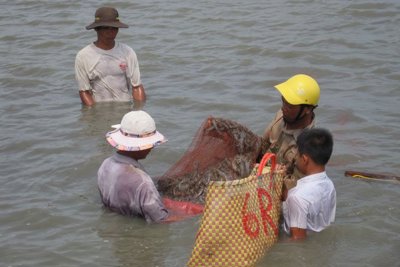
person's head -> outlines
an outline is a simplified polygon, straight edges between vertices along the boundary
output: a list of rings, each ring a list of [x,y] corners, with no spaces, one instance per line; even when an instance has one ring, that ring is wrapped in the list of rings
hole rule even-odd
[[[310,129],[305,129],[297,138],[298,155],[296,159],[296,164],[299,170],[304,173],[308,173],[304,170],[308,164],[313,167],[318,166],[322,169],[328,162],[332,154],[333,146],[333,138],[331,134],[328,130],[321,128],[314,128]]]
[[[126,28],[130,27],[128,25],[121,22],[120,21],[118,12],[115,8],[111,7],[101,7],[96,10],[95,15],[95,21],[86,27],[87,30],[94,29],[98,32],[100,30],[111,30],[118,31],[119,28]]]
[[[320,96],[320,89],[318,83],[311,77],[307,75],[303,74],[298,74],[293,76],[286,81],[275,86],[276,89],[281,93],[282,97],[282,111],[285,122],[291,124],[300,122],[304,119],[309,117],[313,117],[313,111],[318,105],[319,100]]]
[[[142,159],[146,157],[152,148],[167,141],[163,135],[157,131],[155,123],[152,117],[144,111],[131,111],[124,115],[120,124],[112,126],[116,129],[107,133],[106,138],[109,144],[117,149],[119,153],[130,155],[134,155],[134,158],[138,159]]]

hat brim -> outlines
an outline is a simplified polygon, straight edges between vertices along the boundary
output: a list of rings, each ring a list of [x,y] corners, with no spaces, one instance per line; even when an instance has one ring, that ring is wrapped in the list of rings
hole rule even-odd
[[[280,93],[289,104],[294,105],[299,105],[303,102],[302,101],[291,89],[287,84],[286,82],[279,84],[274,86]]]
[[[106,135],[106,139],[110,145],[114,147],[119,150],[128,151],[137,151],[149,149],[159,145],[163,143],[167,142],[167,140],[162,134],[157,131],[152,135],[147,137],[132,137],[126,136],[121,132],[119,128],[114,130],[107,133]]]
[[[97,27],[105,26],[108,27],[122,28],[126,28],[130,27],[128,25],[118,21],[114,21],[106,22],[102,21],[104,22],[95,22],[87,26],[86,27],[87,30],[93,29]]]

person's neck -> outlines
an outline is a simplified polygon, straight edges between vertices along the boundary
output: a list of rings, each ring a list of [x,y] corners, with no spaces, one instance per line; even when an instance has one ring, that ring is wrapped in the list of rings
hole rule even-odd
[[[305,173],[306,177],[307,176],[323,172],[325,172],[325,166],[317,165],[312,165],[311,167],[310,165]]]
[[[135,151],[128,151],[118,150],[117,152],[118,154],[126,156],[131,158],[137,161],[144,159],[145,159],[150,152],[151,151],[151,147],[150,149]]]
[[[100,40],[98,38],[98,40],[94,42],[94,45],[99,48],[105,50],[110,50],[114,48],[115,44],[115,40],[108,41]]]
[[[305,116],[298,120],[294,122],[290,123],[286,122],[286,127],[288,130],[303,129],[310,125],[312,122],[314,117],[314,113],[313,112],[309,112],[311,113],[305,115]]]
[[[142,158],[140,158],[140,153],[135,151],[126,151],[118,150],[117,153],[124,156],[131,158],[137,161]]]

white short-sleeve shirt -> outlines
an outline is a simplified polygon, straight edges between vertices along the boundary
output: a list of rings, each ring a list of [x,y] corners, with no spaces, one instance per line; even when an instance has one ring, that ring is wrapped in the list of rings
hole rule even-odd
[[[336,205],[336,193],[334,185],[325,172],[319,173],[307,176],[298,180],[296,186],[288,191],[287,199],[282,204],[284,220],[284,230],[288,233],[290,233],[290,228],[293,227],[319,232],[326,228],[335,221]]]
[[[137,86],[141,84],[139,65],[136,54],[132,48],[122,43],[116,42],[114,48],[108,50],[104,50],[97,47],[92,43],[88,45],[78,52],[75,62],[75,74],[79,89],[83,91],[92,89],[95,102],[110,101],[129,101],[132,99],[131,86]]]

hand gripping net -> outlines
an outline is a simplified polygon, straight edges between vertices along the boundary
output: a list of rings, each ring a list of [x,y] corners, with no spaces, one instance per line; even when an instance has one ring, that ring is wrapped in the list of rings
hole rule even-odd
[[[261,146],[261,138],[239,123],[226,119],[210,117],[203,122],[194,137],[191,144],[186,152],[178,162],[177,162],[159,178],[158,185],[158,189],[163,195],[177,200],[188,201],[199,203],[204,203],[207,186],[210,181],[231,181],[249,176],[258,156]]]

